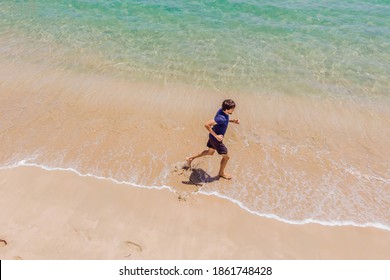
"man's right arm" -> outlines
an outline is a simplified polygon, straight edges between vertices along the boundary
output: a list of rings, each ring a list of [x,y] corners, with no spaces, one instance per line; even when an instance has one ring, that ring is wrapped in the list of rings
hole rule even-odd
[[[208,132],[214,136],[218,141],[222,141],[223,139],[223,135],[217,135],[212,129],[213,126],[217,124],[215,120],[213,119],[209,121],[204,125]]]

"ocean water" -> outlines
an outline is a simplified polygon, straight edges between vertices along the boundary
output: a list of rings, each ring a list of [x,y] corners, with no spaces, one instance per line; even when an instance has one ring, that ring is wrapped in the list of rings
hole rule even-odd
[[[1,1],[0,18],[2,36],[14,37],[14,31],[37,43],[34,61],[46,60],[65,67],[97,68],[101,71],[116,71],[138,79],[185,82],[191,85],[213,87],[221,90],[236,89],[256,92],[260,89],[272,92],[279,91],[286,93],[293,88],[299,93],[349,94],[371,94],[388,95],[389,78],[389,1],[209,1],[61,1],[6,1]],[[63,57],[88,56],[78,66]],[[48,55],[48,45],[56,51]]]
[[[218,159],[206,158],[196,163],[202,193],[217,195],[231,200],[251,212],[292,223],[314,222],[329,225],[372,226],[390,230],[390,4],[388,0],[308,1],[221,1],[202,0],[196,1],[86,0],[82,1],[48,0],[17,1],[1,0],[0,5],[0,101],[0,139],[2,143],[1,166],[36,165],[51,169],[65,169],[144,187],[162,187],[177,188],[176,175],[172,173],[185,157],[203,148],[207,135],[201,125],[213,116],[224,97],[234,98],[238,104],[235,116],[241,119],[241,126],[230,125],[226,140],[233,157],[228,166],[235,179],[230,182],[209,182],[218,169]]]

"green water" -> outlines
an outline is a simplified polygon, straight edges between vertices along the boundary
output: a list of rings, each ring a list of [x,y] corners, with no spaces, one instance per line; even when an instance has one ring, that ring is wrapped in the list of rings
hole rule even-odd
[[[20,38],[28,39],[28,49],[11,55],[6,47],[0,48],[0,56],[7,58],[40,61],[48,61],[52,64],[83,71],[110,72],[128,79],[145,80],[168,83],[180,83],[221,90],[236,90],[252,92],[278,92],[290,94],[307,94],[383,96],[388,94],[390,82],[390,1],[302,1],[174,1],[105,1],[101,0],[79,1],[17,1],[1,0],[0,5],[0,37],[7,38],[6,43],[15,47],[20,43]]]

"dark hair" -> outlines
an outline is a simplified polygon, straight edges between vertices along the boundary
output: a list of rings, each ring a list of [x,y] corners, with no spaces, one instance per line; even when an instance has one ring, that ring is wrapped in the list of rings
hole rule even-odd
[[[236,105],[234,101],[230,99],[227,99],[223,101],[222,106],[222,110],[229,110],[236,107]]]

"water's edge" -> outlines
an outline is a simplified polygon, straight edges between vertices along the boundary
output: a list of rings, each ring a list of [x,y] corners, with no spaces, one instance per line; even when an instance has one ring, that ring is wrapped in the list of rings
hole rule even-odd
[[[256,215],[260,217],[272,219],[285,223],[295,225],[318,224],[324,226],[341,226],[368,227],[375,228],[383,230],[390,231],[390,227],[379,223],[370,223],[360,224],[350,221],[345,221],[341,222],[337,221],[333,222],[328,222],[319,220],[311,219],[307,219],[300,221],[293,220],[289,220],[285,219],[273,214],[261,213],[252,210],[245,206],[242,202],[220,194],[214,191],[212,192],[204,192],[200,190],[198,192],[194,192],[193,195],[201,194],[208,196],[215,196],[229,201],[237,205],[242,209],[252,214]],[[173,187],[165,185],[161,186],[145,186],[137,184],[131,182],[119,181],[113,178],[103,177],[88,173],[84,174],[75,169],[71,168],[50,167],[48,166],[33,163],[29,163],[23,160],[18,163],[13,165],[0,167],[0,170],[14,169],[20,167],[32,167],[41,169],[47,171],[56,171],[71,172],[81,177],[88,177],[100,180],[106,180],[117,184],[140,188],[149,189],[159,190],[166,189],[174,193],[178,193]]]

